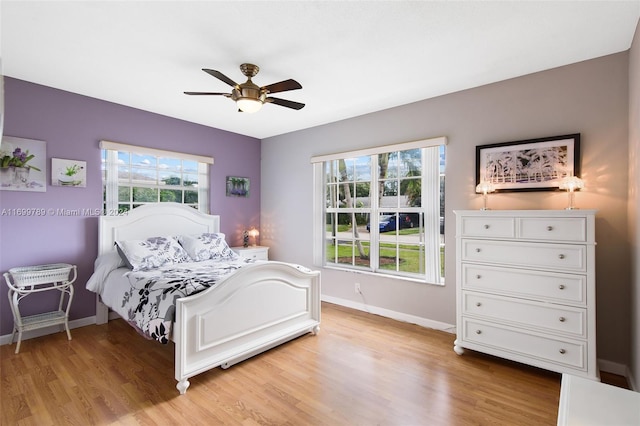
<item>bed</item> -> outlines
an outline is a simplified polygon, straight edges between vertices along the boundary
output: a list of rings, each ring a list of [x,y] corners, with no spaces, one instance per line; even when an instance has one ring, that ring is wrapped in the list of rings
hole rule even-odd
[[[239,268],[210,287],[189,296],[176,298],[170,338],[175,344],[175,377],[180,394],[184,394],[189,386],[189,378],[216,367],[227,368],[250,357],[307,333],[318,334],[320,322],[320,273],[298,265],[272,261],[255,261]],[[174,203],[159,203],[141,206],[121,216],[100,216],[99,221],[99,260],[116,256],[116,242],[146,239],[160,235],[194,235],[219,233],[220,216],[204,214],[190,207]],[[96,321],[100,325],[108,322],[110,308],[122,315],[122,308],[113,303],[109,306],[105,302],[109,281],[101,279],[115,274],[126,275],[127,268],[119,267],[100,272],[96,269],[86,287],[97,294]]]

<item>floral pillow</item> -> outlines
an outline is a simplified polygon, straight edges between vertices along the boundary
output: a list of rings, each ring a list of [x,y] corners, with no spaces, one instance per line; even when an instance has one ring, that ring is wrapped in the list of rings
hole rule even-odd
[[[175,263],[190,262],[192,260],[187,253],[174,237],[168,236],[164,237],[151,237],[144,240],[135,240],[117,241],[116,245],[118,252],[127,265],[134,271],[138,270],[154,268]]]
[[[226,242],[224,233],[203,233],[195,235],[182,235],[178,236],[178,240],[182,246],[194,261],[200,261],[212,259],[217,260],[234,260],[239,257],[234,251],[230,249]]]

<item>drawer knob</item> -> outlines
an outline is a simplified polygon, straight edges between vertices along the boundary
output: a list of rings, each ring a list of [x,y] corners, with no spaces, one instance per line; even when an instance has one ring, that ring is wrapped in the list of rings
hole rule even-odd
[[[478,329],[477,331],[476,329],[476,334],[478,334],[478,335],[482,333],[482,331]]]
[[[483,304],[480,302],[476,302],[476,306],[479,307]]]
[[[560,259],[565,259],[565,255],[563,254],[559,254],[558,257]]]
[[[561,290],[564,290],[565,289],[565,285],[563,284],[561,284],[557,287]]]
[[[559,317],[559,321],[561,322],[565,322],[566,320],[566,318],[564,317]]]
[[[481,249],[480,248],[476,248],[475,250],[477,253],[481,252]]]
[[[489,229],[490,227],[490,225],[486,224],[484,225],[484,229]]]
[[[550,231],[554,230],[553,229],[553,226],[547,226],[547,230]]]
[[[565,354],[566,352],[566,350],[564,349],[560,349],[559,352],[561,354]]]
[[[476,275],[476,279],[479,279],[477,280],[481,279],[481,275]]]

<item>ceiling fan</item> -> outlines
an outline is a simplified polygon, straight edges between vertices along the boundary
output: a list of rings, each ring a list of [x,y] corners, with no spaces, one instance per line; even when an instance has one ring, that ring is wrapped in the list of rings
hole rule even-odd
[[[239,84],[230,79],[219,71],[210,69],[202,69],[207,73],[219,79],[233,88],[231,93],[207,92],[183,92],[188,95],[219,95],[227,97],[235,101],[240,111],[251,113],[256,112],[261,109],[262,105],[266,103],[271,103],[293,109],[299,110],[303,108],[305,104],[288,100],[272,97],[268,97],[269,94],[299,89],[303,88],[297,81],[290,79],[265,86],[259,87],[250,80],[259,73],[259,66],[252,64],[245,63],[240,65],[241,72],[248,78],[245,83]]]

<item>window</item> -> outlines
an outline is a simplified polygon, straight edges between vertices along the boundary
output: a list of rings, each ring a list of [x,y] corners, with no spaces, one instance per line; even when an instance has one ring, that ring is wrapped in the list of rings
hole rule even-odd
[[[187,204],[208,214],[209,164],[213,164],[213,158],[147,148],[105,141],[101,141],[104,210],[106,214],[127,211],[143,204],[162,202],[174,202]]]
[[[445,138],[432,139],[358,151],[314,157],[314,197],[316,217],[314,224],[314,259],[317,265],[405,277],[436,284],[444,283],[444,192]]]

